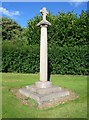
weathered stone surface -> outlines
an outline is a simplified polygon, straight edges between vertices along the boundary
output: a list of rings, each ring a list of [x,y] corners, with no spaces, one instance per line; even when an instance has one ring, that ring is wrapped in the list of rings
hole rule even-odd
[[[52,24],[46,20],[46,15],[47,17],[48,12],[45,7],[41,10],[40,11],[42,15],[43,19],[44,20],[42,20],[36,25],[41,27],[41,31],[40,44],[40,82],[36,83],[38,87],[43,88],[44,88],[48,87],[52,84],[47,82],[48,80],[48,55],[47,40],[47,27]],[[41,83],[42,82],[44,83]],[[46,82],[48,83],[45,83]]]
[[[48,64],[48,60],[47,47],[47,28],[44,26],[42,26],[41,29],[41,36],[40,49],[40,81],[44,82],[47,81],[47,75],[48,71],[47,68]]]
[[[46,20],[43,20],[41,21],[36,25],[41,27],[41,25],[47,25],[48,26],[52,24]]]
[[[59,87],[54,86],[47,88],[37,88],[36,85],[31,85],[33,86],[26,86],[25,88],[19,89],[19,92],[27,97],[31,98],[37,101],[39,105],[43,105],[43,104],[51,102],[54,103],[56,101],[60,100],[62,98],[66,98],[64,97],[69,96],[69,91],[61,88]]]
[[[27,89],[33,92],[40,94],[47,94],[60,91],[61,89],[61,87],[53,86],[46,88],[39,88],[34,85],[30,86],[26,86]]]
[[[35,83],[37,88],[48,88],[52,86],[52,83],[48,81],[42,82],[40,81]]]

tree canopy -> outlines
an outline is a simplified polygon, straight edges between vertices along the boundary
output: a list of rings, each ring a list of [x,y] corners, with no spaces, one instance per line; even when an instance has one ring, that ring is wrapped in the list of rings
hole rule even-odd
[[[47,17],[47,20],[51,22],[52,25],[48,28],[48,39],[49,45],[55,45],[53,44],[57,45],[62,46],[68,45],[66,46],[73,46],[77,45],[79,46],[83,45],[87,45],[88,42],[87,37],[88,37],[87,34],[87,12],[82,11],[81,15],[79,16],[81,17],[77,17],[77,15],[72,13],[72,12],[65,13],[61,13],[59,12],[58,14],[54,16],[50,13]],[[27,37],[29,44],[39,44],[40,42],[40,28],[39,28],[36,26],[37,24],[41,19],[41,17],[39,16],[37,16],[33,19],[28,21],[28,25],[27,29],[28,29],[27,33]]]
[[[12,40],[16,35],[19,36],[19,34],[20,34],[22,30],[21,26],[16,23],[16,22],[9,18],[4,17],[0,18],[2,19],[2,40]]]

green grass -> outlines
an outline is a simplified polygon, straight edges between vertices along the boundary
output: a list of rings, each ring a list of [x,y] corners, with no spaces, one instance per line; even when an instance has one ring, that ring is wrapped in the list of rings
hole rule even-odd
[[[7,73],[3,73],[2,76],[2,92],[3,102],[2,106],[3,114],[3,118],[87,118],[87,76],[81,76],[63,75],[52,75],[51,78],[52,83],[55,85],[67,88],[77,93],[80,97],[78,99],[71,101],[67,102],[67,103],[56,106],[56,107],[43,110],[40,110],[33,106],[34,107],[30,107],[27,105],[22,104],[19,99],[16,98],[10,91],[11,88],[18,88],[23,86],[30,85],[34,83],[39,80],[39,75],[37,74],[23,74]],[[33,101],[32,102],[33,104]]]

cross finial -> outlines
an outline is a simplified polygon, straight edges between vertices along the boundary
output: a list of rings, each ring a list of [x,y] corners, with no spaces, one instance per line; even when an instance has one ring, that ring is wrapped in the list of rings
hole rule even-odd
[[[43,16],[43,20],[46,20],[46,15],[47,17],[48,12],[44,6],[42,10],[40,10],[40,12]]]
[[[37,25],[37,26],[41,26],[44,25],[42,26],[47,25],[48,26],[52,24],[46,20],[46,15],[47,17],[48,12],[44,6],[41,11],[40,9],[40,13],[42,14],[43,20],[41,20]]]

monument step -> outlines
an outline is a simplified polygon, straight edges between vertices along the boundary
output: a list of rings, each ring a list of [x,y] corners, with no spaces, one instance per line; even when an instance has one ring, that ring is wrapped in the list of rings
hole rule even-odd
[[[19,92],[25,96],[31,98],[35,99],[35,100],[39,101],[41,96],[38,94],[31,92],[27,89],[25,88],[21,88],[23,89],[19,89]]]
[[[42,96],[40,100],[42,102],[51,101],[49,102],[54,101],[60,99],[69,95],[69,91],[62,90],[58,92],[51,93],[47,95]]]
[[[33,92],[40,94],[47,94],[60,91],[61,89],[61,87],[53,86],[52,86],[48,88],[37,88],[36,85],[31,85],[33,86],[26,86],[27,89]]]
[[[59,91],[55,91],[48,94],[49,93],[45,94],[41,94],[31,91],[30,90],[26,88],[21,88],[23,89],[19,89],[20,93],[26,96],[27,97],[31,98],[37,101],[39,105],[40,104],[43,104],[47,102],[52,102],[57,100],[61,100],[60,99],[65,97],[69,95],[69,91],[62,89],[60,90],[59,88]],[[51,89],[52,89],[52,88],[51,87]]]

